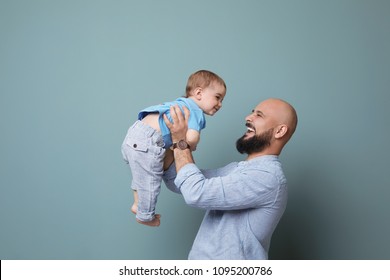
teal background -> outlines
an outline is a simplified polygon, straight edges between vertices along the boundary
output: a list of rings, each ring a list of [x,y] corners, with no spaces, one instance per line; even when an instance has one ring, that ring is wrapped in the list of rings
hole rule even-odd
[[[231,161],[244,159],[235,151],[235,140],[244,133],[244,118],[259,102],[268,97],[280,97],[292,103],[299,113],[299,128],[281,157],[289,183],[289,201],[287,209],[273,237],[270,253],[271,259],[390,259],[390,224],[389,134],[390,42],[390,1],[370,0],[309,1],[211,0],[140,1],[128,0],[52,1],[0,0],[0,259],[186,259],[204,212],[186,206],[181,197],[170,192],[163,186],[157,210],[162,214],[162,224],[158,229],[139,225],[128,211],[133,197],[129,189],[130,172],[121,157],[120,146],[129,125],[134,121],[139,110],[150,105],[173,99],[183,94],[188,75],[199,69],[209,69],[221,75],[227,83],[228,91],[222,111],[207,120],[207,127],[195,156],[196,163],[203,168],[219,167]]]

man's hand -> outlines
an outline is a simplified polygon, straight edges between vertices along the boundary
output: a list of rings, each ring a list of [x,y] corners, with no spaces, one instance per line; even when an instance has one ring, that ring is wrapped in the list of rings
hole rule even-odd
[[[170,113],[173,121],[172,123],[164,113],[163,117],[165,122],[171,133],[172,141],[174,143],[180,140],[186,140],[186,138],[188,127],[188,121],[190,113],[188,109],[183,105],[184,116],[178,105],[170,107]],[[174,158],[177,172],[188,163],[194,163],[190,149],[180,150],[182,149],[174,149]]]
[[[188,128],[188,121],[190,113],[187,107],[183,106],[184,116],[178,105],[175,105],[170,107],[170,111],[171,117],[173,122],[172,123],[164,113],[163,117],[166,124],[171,133],[172,142],[174,143],[179,141],[180,140],[186,140],[186,136]]]

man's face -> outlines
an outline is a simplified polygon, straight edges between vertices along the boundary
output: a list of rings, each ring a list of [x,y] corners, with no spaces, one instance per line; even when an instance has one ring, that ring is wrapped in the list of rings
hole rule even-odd
[[[258,105],[255,109],[253,109],[251,114],[246,117],[246,121],[247,131],[242,137],[237,140],[236,145],[237,150],[241,153],[245,153],[250,154],[257,152],[262,152],[266,148],[270,146],[274,133],[274,129],[277,124],[270,108],[269,102],[263,102]]]

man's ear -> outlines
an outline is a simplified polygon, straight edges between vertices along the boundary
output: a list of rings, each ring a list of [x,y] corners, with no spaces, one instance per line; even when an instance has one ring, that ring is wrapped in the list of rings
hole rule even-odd
[[[286,135],[288,131],[288,126],[284,124],[282,124],[278,126],[275,129],[275,138],[278,139],[279,139]]]

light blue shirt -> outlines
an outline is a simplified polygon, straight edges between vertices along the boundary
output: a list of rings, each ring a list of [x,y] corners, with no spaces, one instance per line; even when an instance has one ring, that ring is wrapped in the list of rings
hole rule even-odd
[[[163,118],[163,114],[166,114],[168,118],[172,121],[170,113],[170,106],[177,104],[182,109],[183,106],[186,106],[190,112],[190,116],[188,122],[188,128],[198,131],[203,130],[206,126],[206,122],[205,117],[203,112],[200,108],[194,101],[189,98],[178,98],[174,101],[170,102],[166,102],[162,104],[156,105],[151,106],[142,110],[138,115],[138,120],[142,120],[144,117],[150,113],[159,113],[159,124],[162,136],[165,144],[165,148],[169,148],[172,144],[172,141],[169,129],[168,129]]]
[[[268,259],[268,252],[272,235],[286,207],[287,201],[287,183],[278,156],[267,155],[258,157],[248,161],[234,162],[222,168],[210,170],[199,170],[195,164],[188,164],[183,167],[176,176],[174,164],[164,173],[164,180],[168,188],[175,192],[181,193],[188,205],[207,210],[189,254],[189,259]]]

